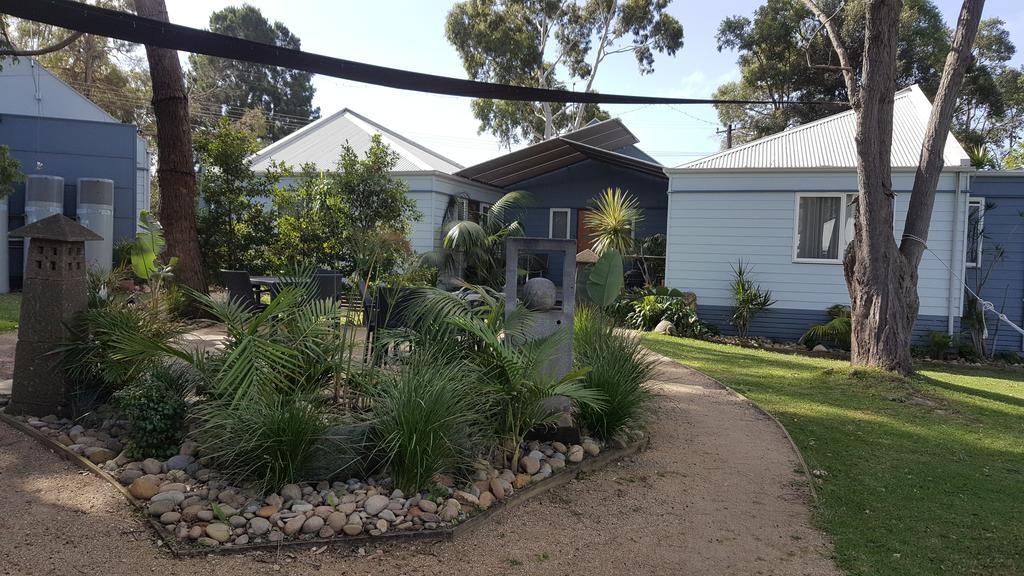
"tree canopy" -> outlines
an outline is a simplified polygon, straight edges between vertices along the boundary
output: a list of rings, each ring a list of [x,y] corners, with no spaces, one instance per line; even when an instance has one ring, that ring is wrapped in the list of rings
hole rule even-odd
[[[655,53],[674,55],[683,46],[683,28],[677,19],[666,13],[670,0],[465,0],[454,5],[446,18],[446,37],[458,52],[469,77],[478,80],[533,87],[563,89],[577,82],[585,84],[582,89],[591,91],[602,62],[612,54],[632,52],[640,74],[651,74],[654,70]],[[593,119],[605,119],[609,116],[597,105],[571,105],[531,102],[515,102],[475,99],[472,104],[474,116],[480,121],[479,132],[491,132],[506,148],[523,141],[533,143],[580,127]]]
[[[723,20],[716,36],[719,50],[736,51],[742,79],[721,85],[715,92],[715,98],[765,99],[773,104],[752,106],[722,105],[717,106],[720,122],[734,125],[734,142],[741,143],[836,113],[844,108],[826,105],[789,104],[795,101],[849,101],[847,89],[827,35],[809,9],[800,0],[769,0],[750,17],[736,15]],[[1008,65],[1016,50],[1001,18],[982,20],[973,50],[974,59],[961,90],[952,130],[966,149],[991,152],[996,163],[1012,149],[1024,129],[1024,71]],[[900,88],[917,83],[930,98],[935,94],[952,33],[944,24],[941,13],[931,0],[905,0],[899,22],[896,79]],[[819,4],[823,12],[831,16],[859,77],[862,64],[865,26],[863,0],[822,0]]]
[[[311,73],[246,62],[194,54],[189,57],[190,68],[188,80],[194,105],[200,108],[196,113],[200,116],[225,116],[240,118],[248,109],[260,109],[267,117],[267,133],[271,140],[276,140],[320,117],[319,108],[311,106],[314,93]],[[258,9],[246,3],[241,6],[230,6],[210,14],[209,31],[254,41],[299,50],[302,42],[282,22],[269,22]]]

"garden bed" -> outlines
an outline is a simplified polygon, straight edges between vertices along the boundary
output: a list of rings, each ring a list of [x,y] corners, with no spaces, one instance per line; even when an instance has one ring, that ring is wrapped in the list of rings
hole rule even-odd
[[[145,518],[163,544],[175,555],[243,552],[270,547],[356,545],[367,541],[448,540],[475,528],[493,514],[568,482],[581,472],[589,472],[636,453],[648,445],[645,434],[632,434],[632,441],[604,449],[599,442],[586,437],[577,445],[535,441],[526,444],[517,471],[481,466],[472,481],[459,485],[444,477],[430,490],[407,496],[390,488],[390,479],[350,479],[346,481],[290,484],[265,497],[218,480],[218,472],[202,467],[202,458],[196,459],[194,442],[185,441],[179,454],[165,460],[129,458],[121,449],[119,436],[124,423],[106,418],[97,428],[85,428],[66,419],[10,416],[0,412],[0,419],[27,434],[66,459],[111,483]]]

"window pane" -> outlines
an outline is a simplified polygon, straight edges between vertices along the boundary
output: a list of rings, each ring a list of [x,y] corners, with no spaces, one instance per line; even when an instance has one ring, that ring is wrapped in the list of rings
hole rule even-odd
[[[551,237],[555,239],[568,239],[569,237],[568,231],[569,227],[569,214],[565,211],[553,211],[551,216],[552,220],[552,230]]]
[[[969,206],[968,215],[968,222],[967,239],[965,255],[965,263],[973,265],[978,265],[978,254],[982,236],[982,209],[980,204],[972,202]]]
[[[839,221],[842,197],[800,197],[797,232],[797,258],[837,260],[839,256],[839,236],[840,228]]]

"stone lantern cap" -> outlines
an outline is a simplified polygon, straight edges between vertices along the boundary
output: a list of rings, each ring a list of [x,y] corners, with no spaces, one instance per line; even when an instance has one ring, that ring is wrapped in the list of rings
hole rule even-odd
[[[73,220],[68,218],[61,214],[56,214],[10,231],[9,236],[70,242],[102,240],[101,236]]]
[[[591,249],[587,248],[577,254],[576,259],[576,264],[592,264],[596,263],[599,259],[598,255]]]

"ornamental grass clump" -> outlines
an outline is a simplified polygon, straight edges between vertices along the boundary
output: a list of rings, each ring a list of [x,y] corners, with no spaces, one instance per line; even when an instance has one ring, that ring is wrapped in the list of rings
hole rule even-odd
[[[455,350],[429,346],[417,350],[403,362],[396,373],[384,375],[374,391],[374,413],[370,434],[371,458],[389,471],[396,486],[407,494],[428,488],[437,474],[455,474],[468,469],[481,452],[487,437],[487,401],[479,392],[475,382],[477,375],[471,366],[467,365]]]
[[[576,366],[590,368],[583,380],[584,388],[605,398],[604,406],[598,407],[581,404],[578,416],[582,423],[593,435],[607,440],[627,428],[636,428],[643,424],[647,406],[653,396],[649,382],[654,373],[655,363],[646,354],[638,339],[616,333],[612,321],[595,309],[583,307],[576,310],[574,322],[574,359]]]

